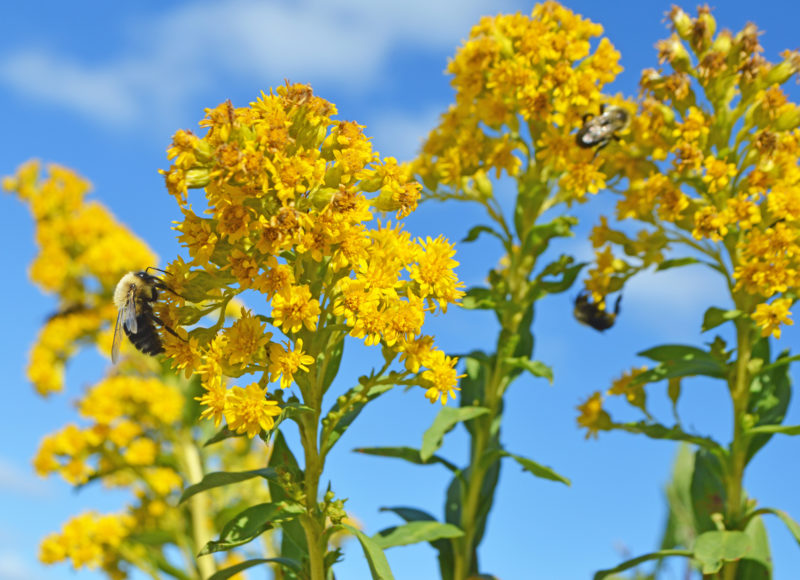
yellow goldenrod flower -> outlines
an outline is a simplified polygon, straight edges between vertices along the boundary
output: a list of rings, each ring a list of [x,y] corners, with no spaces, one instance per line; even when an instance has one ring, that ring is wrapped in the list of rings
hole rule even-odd
[[[458,379],[466,375],[462,374],[457,376],[455,366],[458,360],[457,358],[446,356],[444,352],[436,350],[428,352],[423,361],[423,365],[428,368],[422,374],[423,379],[430,382],[431,386],[426,391],[425,396],[433,403],[441,399],[442,405],[445,405],[449,396],[455,400],[455,392],[461,389],[456,386]]]
[[[576,408],[580,411],[580,415],[577,419],[579,426],[587,428],[586,439],[593,437],[597,438],[600,430],[606,430],[610,428],[611,422],[610,416],[602,409],[602,396],[600,392],[596,392],[585,402]]]
[[[791,315],[790,308],[792,304],[792,300],[788,298],[781,298],[775,300],[769,304],[762,303],[757,305],[752,317],[754,321],[761,329],[761,336],[767,337],[771,334],[776,338],[780,338],[781,334],[781,330],[780,325],[793,325],[793,320],[789,319]]]
[[[281,413],[278,403],[267,399],[265,390],[256,383],[251,383],[245,388],[235,386],[229,391],[224,412],[229,428],[238,433],[246,433],[251,439],[263,431],[268,431],[274,424],[274,417]]]
[[[271,382],[277,382],[280,378],[280,387],[283,389],[290,387],[294,379],[294,374],[299,370],[308,372],[308,365],[314,364],[314,358],[303,351],[303,338],[298,338],[292,350],[288,341],[284,343],[286,347],[273,343],[270,346],[269,358],[270,362],[269,369]]]

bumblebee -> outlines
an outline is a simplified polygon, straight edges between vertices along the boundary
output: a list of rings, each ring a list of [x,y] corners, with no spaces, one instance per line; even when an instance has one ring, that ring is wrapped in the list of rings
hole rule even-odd
[[[161,279],[148,273],[151,267],[144,271],[130,272],[124,275],[115,288],[113,300],[119,311],[114,334],[111,355],[113,364],[117,362],[123,333],[127,335],[132,344],[144,354],[153,355],[164,352],[163,344],[156,327],[156,323],[175,336],[179,336],[154,313],[153,307],[159,296],[159,292],[165,290],[172,291]]]
[[[630,114],[621,107],[613,106],[607,106],[601,105],[599,117],[588,114],[583,117],[583,125],[576,134],[576,144],[583,148],[592,148],[596,147],[598,151],[607,146],[612,139],[620,140],[616,133],[625,129],[630,124]]]
[[[600,308],[597,303],[590,302],[590,293],[585,291],[579,294],[575,301],[574,310],[574,315],[577,321],[593,328],[601,332],[613,326],[620,311],[621,294],[616,301],[613,313]]]

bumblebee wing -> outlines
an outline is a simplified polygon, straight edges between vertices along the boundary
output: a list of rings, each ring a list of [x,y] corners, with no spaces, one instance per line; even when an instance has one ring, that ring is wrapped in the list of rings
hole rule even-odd
[[[131,289],[128,293],[127,299],[120,312],[123,318],[124,325],[130,333],[135,334],[138,332],[138,326],[136,318],[135,297],[135,290]]]
[[[115,365],[119,357],[119,352],[124,333],[123,328],[124,323],[123,318],[123,308],[118,312],[118,317],[116,323],[112,346],[111,355],[112,363]]]

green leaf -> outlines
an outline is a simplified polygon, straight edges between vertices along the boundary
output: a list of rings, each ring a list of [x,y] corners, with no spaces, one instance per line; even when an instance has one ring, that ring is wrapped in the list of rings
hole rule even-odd
[[[545,280],[544,277],[546,270],[537,276],[535,287],[538,291],[543,291],[549,294],[557,294],[565,291],[571,288],[580,272],[588,263],[583,262],[564,268],[560,273],[561,277],[553,280]]]
[[[661,550],[656,552],[646,554],[626,561],[613,568],[609,569],[601,570],[595,573],[594,580],[601,580],[613,574],[624,571],[637,566],[642,563],[651,560],[660,559],[671,556],[682,556],[688,558],[692,556],[692,552],[688,550]]]
[[[257,565],[273,563],[278,564],[284,567],[297,572],[301,571],[301,564],[294,560],[287,558],[258,558],[244,561],[224,569],[218,571],[211,575],[207,580],[225,580],[242,571]]]
[[[544,466],[527,458],[503,450],[499,453],[503,456],[512,458],[526,471],[537,477],[563,483],[570,487],[571,483],[568,478],[562,476],[549,467]]]
[[[523,251],[534,256],[539,256],[546,250],[551,240],[555,237],[572,237],[572,229],[578,222],[577,217],[561,215],[548,223],[535,225],[527,230],[523,244]]]
[[[243,437],[247,434],[243,433],[236,433],[235,431],[231,431],[225,424],[218,432],[203,443],[203,447],[206,447],[216,443],[220,442],[229,438],[239,437]]]
[[[750,428],[745,432],[749,435],[760,434],[781,434],[794,436],[796,435],[800,435],[800,425],[785,426],[783,425],[764,425]]]
[[[443,407],[435,419],[431,427],[426,430],[423,436],[423,440],[420,455],[423,461],[430,459],[436,451],[442,445],[444,435],[454,428],[457,423],[469,420],[481,415],[487,414],[490,411],[484,407],[462,407],[458,408],[448,407]]]
[[[724,512],[727,495],[724,480],[723,464],[717,456],[704,449],[700,449],[695,452],[694,470],[690,487],[696,532],[704,532],[716,529],[716,525],[713,519],[714,514]]]
[[[535,376],[547,378],[551,385],[553,382],[553,372],[551,367],[540,361],[535,361],[525,357],[509,357],[503,360],[507,364],[513,367],[526,370]]]
[[[403,525],[384,529],[372,538],[376,545],[385,550],[390,547],[414,544],[421,542],[433,542],[440,539],[446,539],[463,536],[464,532],[455,525],[432,521],[415,521]]]
[[[213,472],[205,475],[201,481],[186,488],[179,499],[179,503],[183,502],[194,495],[212,488],[228,485],[256,477],[277,480],[277,474],[273,468],[262,468],[261,469],[239,472]]]
[[[780,427],[785,417],[791,397],[792,391],[788,365],[777,365],[767,372],[755,375],[750,384],[750,392],[747,409],[748,417],[756,419],[749,432],[754,435],[748,444],[746,457],[748,462],[768,441],[773,434],[768,432],[752,432],[752,428],[767,427]],[[765,361],[769,361],[770,355],[769,339],[761,338],[754,346],[752,356]],[[779,355],[776,361],[788,358],[788,349]]]
[[[700,260],[690,257],[683,257],[685,258],[669,259],[660,262],[655,271],[662,271],[673,268],[688,265],[700,263]]]
[[[317,356],[316,363],[316,368],[325,370],[323,380],[323,393],[327,392],[337,375],[343,354],[344,346],[344,341],[340,340],[327,348]]]
[[[745,528],[744,533],[750,538],[751,549],[746,558],[739,562],[737,566],[736,575],[737,580],[770,580],[772,577],[772,562],[767,531],[762,518],[756,517],[750,520]]]
[[[454,560],[452,543],[445,539],[439,539],[430,542],[431,546],[437,550],[440,569],[440,578],[444,580],[452,577],[453,566]],[[381,508],[380,511],[389,511],[396,514],[407,522],[437,522],[436,518],[426,512],[415,508],[403,507],[393,507],[391,508]]]
[[[282,523],[280,553],[282,557],[288,558],[301,562],[308,558],[308,551],[305,533],[299,520],[293,519]],[[278,430],[273,440],[273,446],[270,460],[272,464],[280,466],[286,477],[290,477],[293,485],[300,485],[303,475],[293,454],[285,441],[282,431]],[[292,500],[280,484],[278,479],[269,479],[268,484],[271,498],[276,502]]]
[[[481,233],[487,233],[497,238],[505,244],[505,241],[502,235],[492,228],[488,226],[483,225],[479,225],[470,229],[466,237],[462,240],[462,243],[467,243],[475,241]]]
[[[623,430],[632,433],[642,434],[653,439],[663,439],[693,443],[718,455],[723,455],[726,453],[723,447],[719,445],[716,441],[710,438],[691,434],[684,431],[677,425],[670,428],[658,423],[649,423],[642,421],[633,423],[614,423],[612,428]]]
[[[375,541],[357,529],[347,524],[342,524],[342,527],[347,530],[352,534],[355,535],[361,544],[364,554],[367,559],[373,580],[392,580],[394,579],[387,560],[382,550]]]
[[[761,508],[756,511],[760,514],[765,513],[772,514],[778,517],[787,527],[792,534],[796,542],[800,545],[800,525],[784,511],[771,508]]]
[[[638,353],[638,355],[660,362],[658,366],[639,375],[634,379],[633,384],[639,384],[677,377],[701,375],[717,378],[727,378],[729,368],[710,353],[695,347],[683,345],[663,345]]]
[[[743,531],[725,531],[716,530],[703,533],[698,536],[695,544],[693,557],[701,564],[701,570],[703,574],[713,574],[719,571],[725,562],[737,561],[747,556],[752,550],[750,538]]]
[[[375,399],[384,393],[394,388],[394,384],[382,384],[373,386],[367,391],[365,399],[358,403],[351,404],[348,411],[341,416],[335,419],[334,427],[328,433],[326,440],[321,443],[321,447],[325,452],[331,449],[358,416],[367,403]],[[339,407],[338,398],[337,401],[332,407],[323,421],[334,421],[334,415],[338,415]],[[348,400],[353,393],[361,392],[366,388],[360,384],[352,388],[343,396]],[[320,436],[324,436],[324,431]]]
[[[233,548],[248,543],[266,531],[272,528],[277,523],[296,518],[300,514],[305,513],[305,509],[301,504],[284,502],[271,502],[254,505],[242,511],[224,525],[219,540],[208,542],[198,555],[204,555]]]
[[[738,310],[726,310],[715,307],[710,307],[705,312],[701,330],[705,332],[729,321],[734,320],[743,314]]]
[[[492,292],[489,288],[481,287],[472,287],[467,290],[460,303],[461,307],[468,310],[477,309],[495,309],[497,305],[497,302]]]
[[[357,448],[352,451],[360,453],[379,456],[403,459],[411,463],[425,465],[440,463],[452,471],[458,471],[458,467],[441,457],[434,455],[426,459],[423,459],[419,450],[409,447],[401,446],[399,447],[377,447]]]

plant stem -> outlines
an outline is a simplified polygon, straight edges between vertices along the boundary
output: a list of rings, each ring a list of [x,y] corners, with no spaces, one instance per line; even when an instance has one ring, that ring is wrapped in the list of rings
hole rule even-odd
[[[207,494],[194,494],[188,501],[191,516],[192,538],[196,551],[202,548],[213,536],[209,523],[208,507],[209,499]],[[189,431],[181,430],[178,435],[177,448],[180,459],[184,466],[184,471],[187,475],[190,484],[200,483],[204,475],[204,471],[200,454]],[[217,570],[212,555],[207,555],[195,558],[201,579],[207,579]]]
[[[743,421],[748,408],[750,379],[749,364],[751,359],[752,327],[749,320],[739,319],[736,324],[737,334],[737,357],[735,371],[728,382],[733,404],[733,435],[726,474],[726,529],[739,529],[742,523],[743,489],[743,481],[749,438],[744,434]],[[733,580],[736,574],[737,562],[732,562],[725,565],[723,577],[727,580]]]
[[[472,439],[470,469],[462,496],[461,520],[460,525],[465,535],[454,540],[454,580],[463,580],[473,574],[478,572],[474,544],[476,539],[482,490],[487,472],[498,459],[486,462],[485,457],[493,438],[499,438],[499,426],[498,417],[501,407],[504,383],[507,373],[504,360],[513,355],[518,342],[516,338],[527,307],[524,297],[528,277],[533,269],[536,259],[520,261],[514,256],[509,262],[518,266],[509,270],[509,304],[518,305],[501,318],[501,331],[498,337],[494,367],[485,382],[484,399],[481,404],[489,409],[488,413],[474,419],[474,434]],[[492,498],[484,501],[492,502]]]
[[[322,397],[321,379],[312,382],[304,392],[304,403],[312,408],[313,412],[305,414],[299,424],[300,428],[301,441],[304,449],[305,465],[304,476],[304,488],[306,512],[301,519],[307,542],[310,573],[310,580],[325,580],[325,565],[324,561],[326,548],[323,541],[323,536],[325,527],[324,514],[320,513],[318,505],[319,481],[321,477],[324,463],[318,448],[318,430],[320,422]]]

